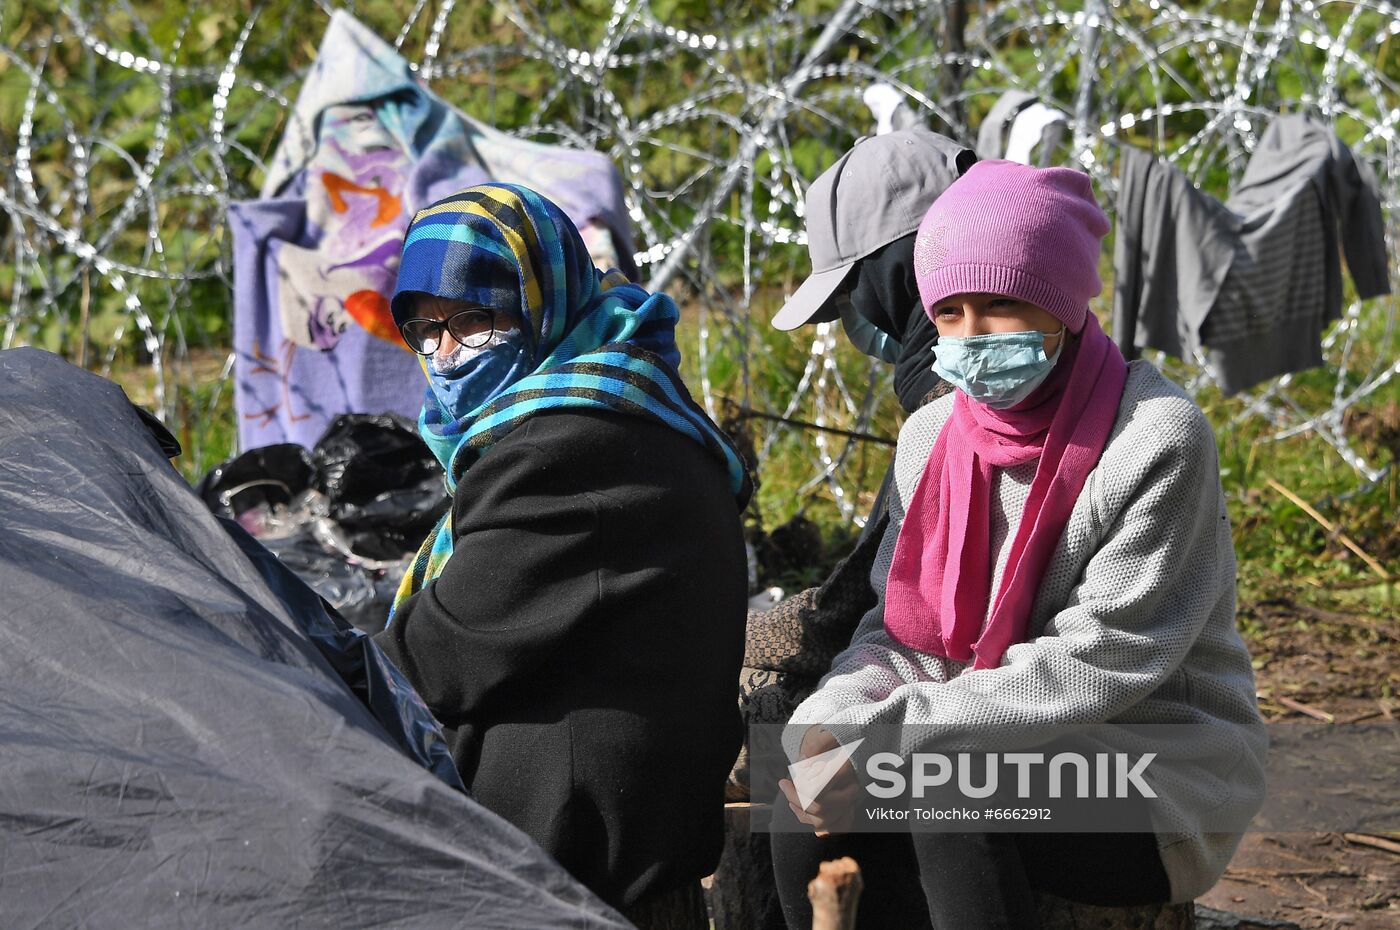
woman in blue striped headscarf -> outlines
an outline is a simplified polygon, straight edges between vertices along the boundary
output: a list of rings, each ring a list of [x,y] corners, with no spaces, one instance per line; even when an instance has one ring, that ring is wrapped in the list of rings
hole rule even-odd
[[[662,898],[698,895],[698,878],[712,872],[721,847],[723,783],[740,741],[733,685],[742,656],[747,574],[739,515],[751,491],[747,474],[731,443],[694,402],[677,373],[676,306],[670,299],[595,269],[577,230],[557,206],[515,184],[469,188],[417,213],[406,237],[392,309],[408,346],[421,354],[428,383],[419,431],[444,466],[454,502],[403,580],[387,629],[374,638],[414,683],[447,732],[460,773],[478,800],[526,831],[603,898],[639,919]]]

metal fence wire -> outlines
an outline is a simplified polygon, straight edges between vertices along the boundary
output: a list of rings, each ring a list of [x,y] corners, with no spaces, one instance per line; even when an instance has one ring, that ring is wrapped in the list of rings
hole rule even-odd
[[[872,0],[712,4],[665,0],[603,2],[383,0],[346,7],[397,47],[433,91],[475,116],[521,136],[608,152],[623,175],[643,281],[678,295],[696,339],[685,377],[718,420],[731,402],[745,410],[759,472],[778,446],[801,449],[803,493],[829,495],[846,516],[858,520],[851,468],[889,386],[883,365],[839,361],[834,323],[774,335],[766,317],[807,272],[802,193],[820,171],[875,123],[862,95],[875,82],[893,86],[920,121],[969,142],[992,102],[1009,88],[1026,89],[1070,117],[1060,161],[1089,170],[1111,214],[1117,146],[1124,140],[1152,148],[1214,194],[1225,195],[1273,114],[1306,111],[1331,124],[1378,177],[1389,238],[1394,239],[1400,176],[1396,137],[1400,98],[1389,46],[1400,30],[1400,7],[1378,0],[1260,0],[1256,2]],[[227,415],[232,359],[227,350],[232,274],[225,214],[230,201],[254,197],[332,5],[231,3],[173,13],[153,3],[61,1],[49,11],[13,0],[0,5],[0,297],[6,297],[0,345],[43,344],[106,374],[120,358],[151,366],[152,404],[168,421]],[[1313,432],[1371,482],[1383,473],[1348,441],[1346,412],[1400,374],[1393,298],[1350,302],[1324,338],[1325,369],[1272,381],[1249,392],[1237,416],[1266,420],[1272,439]],[[1194,392],[1211,390],[1213,374],[1200,357],[1173,370]],[[212,464],[194,431],[195,463]]]

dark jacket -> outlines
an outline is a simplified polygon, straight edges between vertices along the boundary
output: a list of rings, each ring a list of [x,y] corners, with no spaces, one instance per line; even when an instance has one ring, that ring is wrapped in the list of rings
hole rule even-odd
[[[735,688],[744,645],[747,573],[739,512],[722,465],[696,442],[651,420],[609,412],[562,411],[535,415],[491,448],[463,477],[453,498],[454,551],[441,575],[402,607],[376,641],[409,677],[446,730],[460,774],[478,801],[523,829],[602,898],[621,908],[712,872],[722,847],[723,784],[742,740]]]

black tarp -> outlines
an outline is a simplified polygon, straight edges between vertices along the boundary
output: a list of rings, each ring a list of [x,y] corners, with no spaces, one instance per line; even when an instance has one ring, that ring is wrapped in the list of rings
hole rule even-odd
[[[427,710],[379,652],[235,524],[215,518],[167,461],[158,438],[117,386],[35,349],[0,351],[0,927],[37,927],[619,927],[625,923],[569,876],[527,837],[446,783],[455,779]]]

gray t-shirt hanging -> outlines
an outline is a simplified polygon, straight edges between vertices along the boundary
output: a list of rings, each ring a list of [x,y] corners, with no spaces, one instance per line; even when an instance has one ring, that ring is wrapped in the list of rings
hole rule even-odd
[[[1326,325],[1340,316],[1342,300],[1341,248],[1361,299],[1390,292],[1383,219],[1373,177],[1330,129],[1300,114],[1276,118],[1263,134],[1239,183],[1225,204],[1197,190],[1182,173],[1137,149],[1124,149],[1120,180],[1115,268],[1114,335],[1126,355],[1146,346],[1186,358],[1202,347],[1223,391],[1230,395],[1277,375],[1322,365],[1321,336]]]

